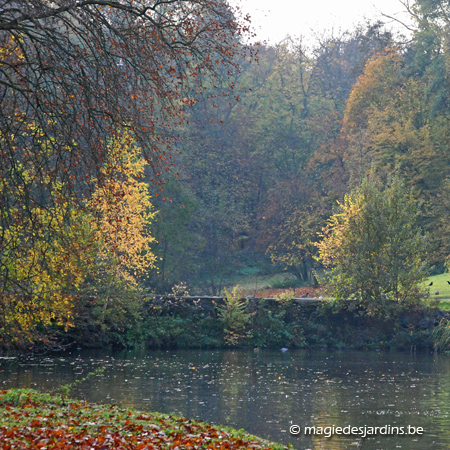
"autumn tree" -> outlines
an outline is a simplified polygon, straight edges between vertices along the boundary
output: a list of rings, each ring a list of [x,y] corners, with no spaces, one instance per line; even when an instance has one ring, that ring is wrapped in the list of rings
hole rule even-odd
[[[0,178],[2,182],[0,193],[0,295],[5,296],[26,294],[7,264],[9,260],[19,259],[24,241],[32,248],[57,242],[76,217],[67,210],[64,214],[64,228],[54,217],[63,198],[77,208],[87,208],[99,193],[110,201],[120,201],[115,185],[128,179],[129,166],[125,164],[110,164],[109,145],[111,139],[126,132],[132,137],[139,155],[151,168],[153,186],[159,186],[172,170],[178,137],[173,126],[182,122],[185,110],[195,104],[207,84],[215,81],[221,68],[232,69],[236,66],[235,55],[240,49],[239,37],[246,27],[239,24],[226,2],[195,0],[165,1],[101,0],[11,1],[2,0],[0,4]],[[50,254],[42,251],[43,259]],[[47,219],[40,212],[46,210]],[[121,238],[131,238],[124,233]]]
[[[51,180],[48,175],[42,177],[42,186],[52,185],[41,202],[33,202],[29,197],[28,187],[35,184],[35,172],[38,168],[29,167],[17,160],[15,167],[16,175],[20,176],[21,184],[15,184],[11,178],[0,178],[0,194],[5,202],[0,210],[1,255],[0,274],[1,279],[0,302],[0,345],[24,345],[33,341],[36,337],[37,326],[45,327],[54,324],[67,328],[71,325],[73,317],[72,310],[74,294],[84,282],[87,267],[94,241],[85,223],[86,216],[78,206],[75,197],[67,195],[63,181]],[[52,144],[37,126],[29,125],[28,129],[38,139],[44,151]],[[8,138],[16,145],[13,136]],[[2,145],[5,139],[1,139]]]
[[[109,180],[110,185],[97,187],[90,199],[81,205],[72,198],[67,196],[61,182],[53,184],[52,199],[46,206],[34,205],[29,216],[13,206],[8,211],[12,225],[1,230],[3,235],[2,274],[4,286],[0,306],[0,345],[21,345],[49,339],[44,331],[55,326],[68,330],[76,324],[79,329],[83,320],[83,310],[88,300],[91,313],[89,326],[103,325],[103,332],[113,316],[118,328],[128,310],[137,309],[127,292],[136,289],[137,281],[156,265],[151,246],[154,240],[151,234],[150,227],[154,214],[149,195],[148,184],[143,181],[146,163],[139,155],[139,149],[128,133],[113,137],[108,144],[108,157],[101,171],[108,171],[113,165],[127,176],[117,180]],[[22,168],[22,176],[25,182],[31,178],[31,174]],[[7,180],[1,180],[0,189],[7,185]]]
[[[56,325],[66,330],[73,324],[73,305],[78,291],[83,284],[89,271],[89,261],[93,256],[95,245],[94,238],[86,227],[86,216],[76,208],[74,200],[63,195],[62,185],[54,185],[52,199],[56,202],[51,208],[34,205],[30,210],[30,215],[23,216],[23,211],[14,206],[9,208],[8,215],[11,225],[1,229],[3,243],[1,271],[3,287],[0,304],[0,346],[22,346],[31,343],[43,335],[36,329],[44,330],[51,325]],[[27,179],[27,172],[23,172],[23,177]],[[70,227],[67,219],[70,215]],[[43,339],[48,339],[44,332]]]
[[[129,134],[121,134],[113,137],[108,146],[108,158],[101,172],[106,172],[112,167],[121,167],[126,177],[118,180],[108,180],[108,186],[99,185],[87,203],[87,210],[91,212],[94,229],[99,247],[97,254],[97,260],[101,263],[107,260],[107,265],[111,265],[111,258],[114,258],[116,269],[113,276],[135,283],[137,277],[144,275],[147,270],[155,266],[155,257],[150,247],[154,240],[150,233],[150,227],[155,215],[149,194],[149,185],[145,181],[146,162],[140,155],[140,149]]]
[[[325,266],[332,269],[329,286],[331,294],[338,300],[355,299],[370,312],[376,312],[387,299],[400,303],[413,299],[421,281],[426,277],[424,260],[426,253],[426,239],[417,224],[419,209],[413,194],[396,173],[383,181],[376,178],[372,171],[369,176],[364,178],[359,186],[352,190],[338,206],[337,210],[323,230],[322,239],[317,245],[319,252],[319,258]]]
[[[431,86],[436,81],[427,73],[430,68],[419,63],[409,54],[404,54],[397,48],[387,48],[367,63],[364,72],[357,81],[348,101],[344,119],[343,136],[347,143],[344,154],[346,169],[356,177],[361,178],[374,166],[378,171],[391,172],[398,165],[403,177],[425,204],[421,212],[421,223],[432,236],[430,244],[435,263],[442,262],[449,250],[446,239],[438,222],[444,212],[443,204],[438,199],[438,194],[444,187],[450,156],[448,149],[448,118],[446,112],[433,113],[428,97]],[[419,50],[410,49],[411,54]]]
[[[94,340],[98,342],[111,343],[119,335],[123,336],[125,332],[139,321],[144,298],[141,287],[142,283],[156,267],[156,256],[153,248],[155,243],[153,224],[156,214],[150,198],[148,181],[146,179],[146,164],[135,141],[127,132],[113,136],[108,145],[108,157],[102,170],[106,172],[112,167],[120,167],[125,176],[118,180],[108,179],[108,185],[99,185],[87,202],[84,211],[84,225],[91,243],[89,254],[84,255],[84,281],[74,293],[74,301],[72,302],[73,318],[72,322],[79,341]]]

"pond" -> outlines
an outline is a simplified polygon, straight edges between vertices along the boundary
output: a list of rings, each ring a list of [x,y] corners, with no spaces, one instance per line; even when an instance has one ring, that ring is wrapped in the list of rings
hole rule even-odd
[[[72,391],[72,396],[92,402],[114,404],[150,411],[169,412],[237,428],[285,444],[292,443],[295,449],[327,449],[331,450],[351,448],[374,449],[450,449],[450,356],[444,355],[344,351],[336,352],[295,350],[281,351],[178,350],[174,351],[137,350],[110,353],[103,351],[78,351],[59,355],[26,357],[0,357],[0,389],[29,387],[44,391],[51,391],[62,385],[85,377],[88,373],[105,366],[106,370],[77,385]],[[301,433],[296,436],[289,432],[292,425],[299,425]],[[407,435],[408,430],[420,432]],[[310,427],[306,436],[304,427]]]

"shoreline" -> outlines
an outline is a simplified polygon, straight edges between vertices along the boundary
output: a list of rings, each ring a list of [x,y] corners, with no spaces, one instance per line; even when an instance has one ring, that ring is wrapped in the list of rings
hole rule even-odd
[[[184,448],[230,449],[243,450],[250,448],[264,450],[287,450],[293,447],[271,442],[247,433],[243,430],[238,430],[223,426],[212,425],[201,421],[189,419],[176,415],[144,412],[112,405],[99,405],[77,400],[70,399],[58,394],[41,393],[32,389],[12,389],[0,391],[0,441],[3,448],[20,448],[71,449],[87,448],[94,449],[137,449]]]

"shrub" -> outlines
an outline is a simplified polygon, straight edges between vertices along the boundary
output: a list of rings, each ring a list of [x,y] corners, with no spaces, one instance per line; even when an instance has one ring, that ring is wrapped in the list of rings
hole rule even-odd
[[[231,346],[236,346],[251,337],[251,332],[246,329],[251,319],[251,315],[248,311],[248,299],[243,299],[243,290],[238,288],[240,286],[235,286],[231,293],[226,289],[225,290],[226,297],[225,297],[223,306],[217,306],[219,316],[219,320],[223,323],[225,334],[224,338],[226,343]]]
[[[450,321],[446,318],[441,320],[437,327],[436,326],[431,335],[431,340],[436,351],[446,351],[450,350]]]
[[[419,286],[427,274],[424,260],[426,245],[426,238],[417,226],[419,207],[411,192],[407,190],[405,184],[397,175],[393,175],[383,184],[377,180],[373,171],[359,186],[346,196],[344,202],[339,204],[337,211],[330,219],[322,234],[323,240],[316,245],[319,249],[319,259],[328,267],[332,268],[329,284],[330,294],[338,300],[355,299],[371,314],[395,314],[398,305],[417,303]]]

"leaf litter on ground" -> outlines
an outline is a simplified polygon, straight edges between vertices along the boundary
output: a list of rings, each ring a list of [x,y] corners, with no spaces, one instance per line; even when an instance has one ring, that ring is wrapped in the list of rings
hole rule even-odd
[[[104,450],[111,449],[122,450],[167,449],[180,450],[189,449],[233,450],[237,449],[282,450],[290,448],[249,435],[242,430],[235,430],[173,415],[154,413],[145,413],[115,406],[91,404],[87,402],[68,399],[62,396],[40,393],[31,389],[17,389],[15,390],[0,391],[0,449],[56,449]]]

